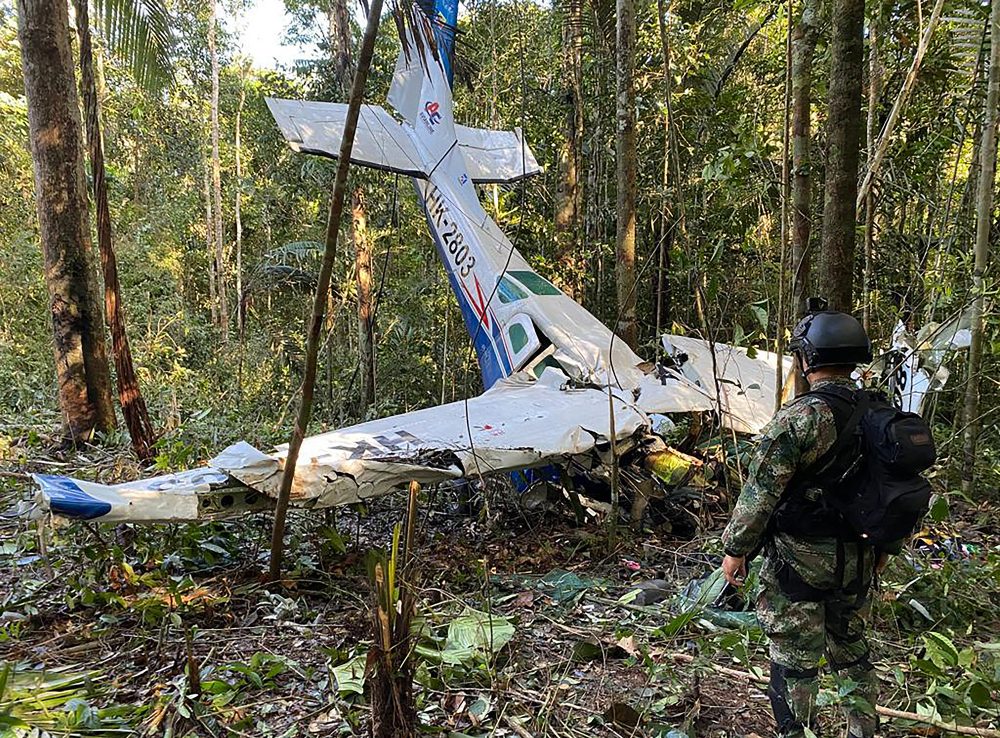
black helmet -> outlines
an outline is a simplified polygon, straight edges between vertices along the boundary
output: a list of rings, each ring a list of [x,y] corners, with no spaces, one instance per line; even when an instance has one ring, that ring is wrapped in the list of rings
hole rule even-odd
[[[870,362],[873,357],[871,342],[864,329],[857,319],[850,315],[842,312],[825,310],[809,314],[795,326],[789,346],[791,352],[799,354],[811,371],[820,367],[835,366],[851,366]]]

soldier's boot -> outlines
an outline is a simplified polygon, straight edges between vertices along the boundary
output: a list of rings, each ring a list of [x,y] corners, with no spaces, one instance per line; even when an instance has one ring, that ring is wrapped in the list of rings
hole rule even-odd
[[[804,738],[807,724],[814,734],[818,736],[818,726],[815,719],[815,701],[818,688],[818,669],[798,670],[787,667],[772,661],[770,665],[770,678],[768,693],[778,730],[778,734],[783,738]]]
[[[867,653],[855,663],[839,669],[840,673],[855,682],[857,685],[847,709],[847,738],[873,738],[878,728],[878,717],[875,707],[877,700],[877,682],[874,670]]]

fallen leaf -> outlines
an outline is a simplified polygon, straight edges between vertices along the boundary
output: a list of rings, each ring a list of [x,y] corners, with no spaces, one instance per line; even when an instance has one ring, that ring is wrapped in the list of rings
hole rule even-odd
[[[640,651],[637,645],[634,634],[618,639],[617,646],[626,652],[629,656],[637,657],[640,655]]]
[[[641,719],[640,713],[626,703],[618,702],[613,702],[605,712],[603,716],[606,720],[619,726],[631,729],[638,727]]]
[[[518,594],[513,604],[518,607],[531,607],[534,600],[534,592],[529,589]]]

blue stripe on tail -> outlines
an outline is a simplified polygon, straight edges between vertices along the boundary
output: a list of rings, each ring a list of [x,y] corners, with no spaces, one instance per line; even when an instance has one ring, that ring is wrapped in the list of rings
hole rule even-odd
[[[454,72],[453,67],[457,26],[458,0],[418,0],[418,4],[426,15],[432,20],[434,26],[436,39],[441,54],[441,58],[449,84],[453,85]]]

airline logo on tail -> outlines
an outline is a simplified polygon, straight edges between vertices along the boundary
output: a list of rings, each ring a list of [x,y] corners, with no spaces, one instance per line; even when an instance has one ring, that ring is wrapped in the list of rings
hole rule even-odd
[[[430,133],[433,133],[435,127],[441,120],[442,116],[440,112],[440,104],[436,101],[428,101],[424,106],[424,110],[420,117]]]

